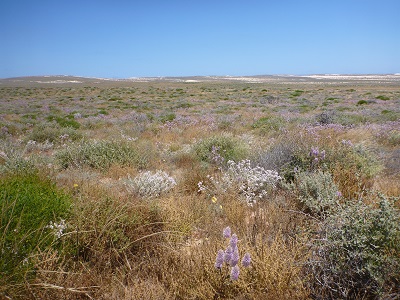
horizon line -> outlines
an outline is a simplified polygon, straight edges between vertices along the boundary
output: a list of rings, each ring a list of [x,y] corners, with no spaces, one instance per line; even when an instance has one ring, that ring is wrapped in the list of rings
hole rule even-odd
[[[67,75],[63,74],[29,75],[24,75],[8,77],[0,77],[1,80],[8,79],[22,78],[33,77],[71,77],[93,79],[124,80],[142,78],[160,78],[158,79],[167,78],[179,78],[202,77],[216,77],[220,78],[233,77],[260,77],[264,76],[289,77],[298,77],[321,76],[388,76],[386,75],[400,76],[400,73],[316,73],[296,74],[284,73],[282,74],[267,74],[245,75],[188,75],[172,75],[164,76],[160,75],[154,76],[141,76],[119,77],[103,77],[93,76],[73,75],[69,74]]]

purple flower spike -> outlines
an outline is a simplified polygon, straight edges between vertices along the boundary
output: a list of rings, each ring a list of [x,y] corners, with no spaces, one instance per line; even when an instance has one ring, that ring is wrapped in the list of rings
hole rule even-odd
[[[220,269],[221,269],[224,262],[224,252],[223,250],[219,250],[217,254],[215,265],[215,268]]]
[[[251,257],[249,253],[246,253],[243,258],[242,261],[242,265],[245,267],[249,267],[251,263]]]
[[[226,238],[230,238],[231,236],[231,230],[229,226],[227,227],[223,230],[223,237]]]
[[[240,271],[239,267],[237,265],[235,266],[231,269],[231,273],[230,276],[232,281],[234,281],[238,280],[239,275]]]
[[[233,267],[237,265],[239,261],[240,257],[239,259],[239,254],[238,249],[234,249],[236,250],[232,253],[232,257],[230,261],[230,265]]]
[[[237,248],[238,238],[236,234],[233,234],[231,237],[230,241],[230,245],[232,248],[233,249]]]
[[[231,247],[229,246],[226,250],[224,254],[224,260],[227,264],[230,263],[231,259],[232,259],[233,251]]]

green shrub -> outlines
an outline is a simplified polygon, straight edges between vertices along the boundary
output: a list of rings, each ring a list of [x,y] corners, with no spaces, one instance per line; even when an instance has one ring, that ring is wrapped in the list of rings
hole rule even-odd
[[[276,116],[266,116],[268,117],[263,117],[259,119],[253,123],[252,128],[257,129],[258,129],[263,133],[270,131],[277,131],[284,127],[285,125],[285,121],[282,117]]]
[[[51,121],[55,121],[62,127],[70,127],[75,129],[79,129],[80,127],[80,123],[73,119],[74,118],[69,117],[51,116],[50,115],[47,119],[51,122]]]
[[[169,122],[173,121],[176,117],[175,113],[170,113],[159,117],[160,122],[163,123]]]
[[[339,198],[338,187],[336,186],[330,173],[318,170],[317,172],[298,172],[295,176],[295,181],[292,186],[304,211],[313,215],[324,217],[327,214],[333,209],[336,209],[339,204]]]
[[[74,141],[82,138],[82,135],[78,132],[72,127],[68,127],[64,128],[60,127],[57,123],[43,123],[34,127],[32,131],[28,136],[27,140],[32,140],[41,143],[43,143],[47,141],[53,143],[60,143],[65,142],[62,137],[67,137],[68,140]]]
[[[357,105],[364,105],[369,103],[365,100],[359,100],[357,103]]]
[[[87,166],[92,168],[104,170],[113,165],[123,165],[134,166],[140,168],[144,168],[149,162],[149,155],[151,155],[151,149],[141,149],[135,144],[124,141],[109,141],[104,140],[100,141],[94,141],[84,142],[78,145],[72,145],[62,150],[55,155],[62,168]]]
[[[353,125],[364,124],[371,120],[370,119],[367,115],[357,114],[339,114],[336,119],[338,124],[345,125],[343,126]],[[338,110],[340,110],[339,107]]]
[[[360,201],[349,201],[336,211],[331,213],[322,224],[319,238],[313,239],[314,248],[313,255],[307,270],[314,276],[313,292],[317,299],[382,299],[386,295],[398,295],[400,291],[400,218],[399,211],[395,208],[394,201],[381,196],[377,205],[367,205]]]
[[[390,100],[390,98],[386,96],[380,95],[375,98],[381,100],[385,101]]]
[[[55,232],[47,227],[51,222],[58,223],[67,217],[71,204],[69,196],[58,190],[54,184],[48,179],[43,177],[32,171],[24,174],[20,173],[3,175],[0,179],[0,246],[1,250],[0,263],[0,284],[12,283],[21,280],[30,267],[30,259],[37,251],[45,249],[54,245],[56,238]]]
[[[304,93],[304,91],[302,90],[296,90],[289,95],[292,97],[298,97]]]
[[[230,135],[215,135],[202,140],[198,142],[194,145],[194,151],[199,160],[205,162],[217,164],[226,164],[230,160],[239,161],[245,158],[248,150],[244,143]]]

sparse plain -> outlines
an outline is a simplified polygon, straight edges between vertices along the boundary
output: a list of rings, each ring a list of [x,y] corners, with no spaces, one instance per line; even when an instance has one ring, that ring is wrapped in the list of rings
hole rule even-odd
[[[400,299],[400,104],[400,75],[336,76],[305,76],[139,78],[116,80],[62,76],[0,79],[0,299]],[[223,232],[228,226],[238,237],[237,247],[232,247],[232,236],[223,237]],[[241,259],[236,263],[226,254],[236,249]],[[218,263],[218,251],[223,250],[223,264]],[[242,262],[246,252],[252,263]]]

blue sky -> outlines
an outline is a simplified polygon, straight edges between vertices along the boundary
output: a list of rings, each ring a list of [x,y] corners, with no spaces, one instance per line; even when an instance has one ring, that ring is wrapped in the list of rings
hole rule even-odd
[[[131,1],[109,0],[58,0],[46,1],[0,0],[0,78],[34,75],[68,75],[122,78],[148,76],[235,75],[300,74],[333,73],[337,74],[400,73],[400,0],[269,0],[259,1],[253,0],[229,1],[221,0],[185,1],[163,0]]]

